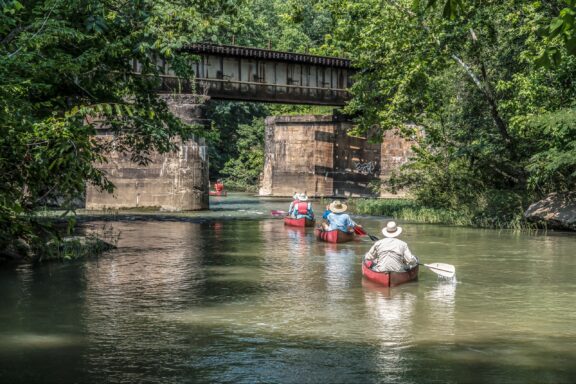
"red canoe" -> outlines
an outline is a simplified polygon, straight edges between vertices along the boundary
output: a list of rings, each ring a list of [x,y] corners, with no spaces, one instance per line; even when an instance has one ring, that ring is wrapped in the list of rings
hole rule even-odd
[[[326,231],[320,228],[315,228],[315,234],[318,240],[333,243],[339,243],[348,242],[354,240],[355,236],[353,232],[349,233],[338,230]]]
[[[372,270],[366,266],[364,262],[362,264],[362,274],[369,280],[377,283],[382,285],[386,287],[393,287],[412,281],[416,281],[418,278],[418,272],[419,268],[418,265],[414,268],[408,271],[404,272],[377,272]]]
[[[225,191],[209,191],[209,195],[212,196],[227,196],[227,192]]]
[[[297,219],[289,217],[284,217],[284,224],[289,226],[300,227],[313,227],[315,223],[315,222],[316,221],[305,218],[301,218]]]

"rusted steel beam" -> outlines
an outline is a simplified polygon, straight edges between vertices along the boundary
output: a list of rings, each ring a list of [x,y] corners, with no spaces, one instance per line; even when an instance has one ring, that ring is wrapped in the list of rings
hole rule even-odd
[[[293,63],[299,63],[312,64],[321,66],[343,68],[351,68],[351,64],[350,60],[342,58],[296,53],[285,52],[266,49],[245,47],[230,45],[220,45],[208,43],[195,43],[181,48],[181,51],[200,55],[207,54],[238,57],[243,57],[257,59],[261,59],[273,61],[281,61]]]

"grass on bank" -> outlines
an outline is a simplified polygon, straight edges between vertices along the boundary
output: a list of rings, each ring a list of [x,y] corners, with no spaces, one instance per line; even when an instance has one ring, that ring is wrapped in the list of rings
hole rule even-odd
[[[415,200],[405,199],[371,199],[355,198],[347,201],[352,211],[358,214],[392,217],[399,220],[423,223],[478,227],[483,228],[512,229],[536,229],[535,224],[527,222],[523,216],[523,210],[518,208],[512,210],[509,206],[476,204],[476,209],[466,206],[459,209],[435,208],[426,207]]]

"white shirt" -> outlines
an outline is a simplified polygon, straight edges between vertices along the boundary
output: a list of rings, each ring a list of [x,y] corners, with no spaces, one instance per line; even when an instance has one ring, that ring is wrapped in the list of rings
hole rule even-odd
[[[396,238],[385,238],[376,242],[366,254],[365,256],[365,260],[374,260],[374,265],[370,268],[375,271],[382,272],[388,271],[393,272],[402,272],[413,267],[418,264],[418,260],[410,251],[407,244],[403,241]]]

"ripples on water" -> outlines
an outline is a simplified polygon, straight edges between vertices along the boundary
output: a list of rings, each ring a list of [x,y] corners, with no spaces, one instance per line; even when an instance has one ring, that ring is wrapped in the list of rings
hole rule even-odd
[[[119,248],[95,260],[0,271],[3,296],[0,330],[0,382],[235,382],[338,383],[363,382],[571,382],[576,373],[571,362],[576,358],[573,301],[575,264],[573,236],[558,235],[536,236],[492,231],[405,224],[405,239],[423,261],[455,264],[459,282],[442,280],[423,267],[419,282],[389,289],[361,279],[360,259],[373,243],[367,240],[335,245],[316,242],[311,229],[288,228],[278,219],[214,221],[201,224],[178,222],[130,222],[113,224],[121,233]],[[377,233],[382,223],[372,219],[359,218],[369,232]],[[245,211],[265,212],[258,206]]]

